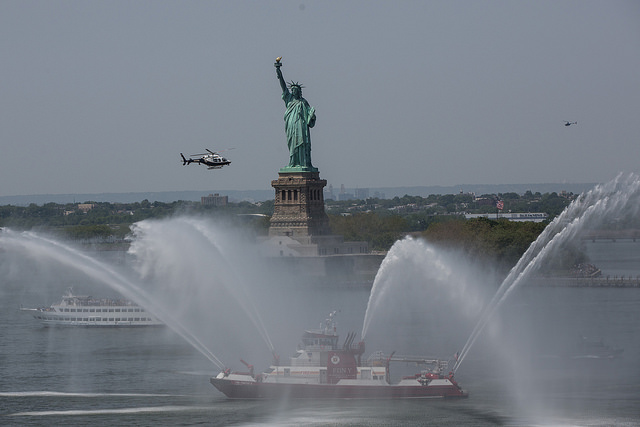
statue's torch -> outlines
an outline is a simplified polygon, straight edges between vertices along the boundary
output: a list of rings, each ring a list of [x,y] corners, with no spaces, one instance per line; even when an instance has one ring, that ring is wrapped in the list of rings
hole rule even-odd
[[[282,58],[281,56],[276,58],[276,62],[274,64],[274,68],[275,66],[278,70],[282,65],[282,63],[280,62]]]

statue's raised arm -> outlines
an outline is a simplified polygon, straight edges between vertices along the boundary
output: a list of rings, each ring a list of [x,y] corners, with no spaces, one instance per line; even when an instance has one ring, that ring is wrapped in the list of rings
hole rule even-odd
[[[311,164],[311,150],[310,133],[309,129],[315,125],[316,118],[315,111],[302,96],[302,90],[303,86],[297,82],[291,82],[288,88],[281,71],[282,63],[279,61],[283,58],[278,57],[274,65],[276,69],[276,74],[281,86],[282,92],[282,98],[286,105],[286,109],[284,117],[286,134],[290,157],[288,165],[286,169],[317,171]]]
[[[280,83],[282,90],[283,93],[288,92],[287,86],[282,74],[281,69],[281,62],[282,57],[278,57],[277,59],[276,57],[276,62],[274,65],[276,68],[276,75]]]

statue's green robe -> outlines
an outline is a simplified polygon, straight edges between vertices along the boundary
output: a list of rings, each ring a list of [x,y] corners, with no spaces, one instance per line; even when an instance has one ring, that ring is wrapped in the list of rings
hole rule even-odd
[[[286,106],[286,111],[284,117],[287,140],[290,156],[288,167],[312,167],[311,160],[311,142],[309,129],[315,125],[315,109],[309,105],[305,98],[296,99],[288,90],[281,94]]]

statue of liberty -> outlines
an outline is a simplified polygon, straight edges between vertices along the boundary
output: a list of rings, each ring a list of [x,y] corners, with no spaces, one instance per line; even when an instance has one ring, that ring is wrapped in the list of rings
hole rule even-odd
[[[286,110],[284,115],[285,127],[289,152],[289,162],[287,167],[282,169],[301,171],[318,171],[312,166],[311,159],[311,147],[310,130],[315,124],[316,117],[315,111],[302,96],[302,90],[303,86],[300,83],[292,81],[288,86],[285,82],[280,68],[282,64],[280,63],[281,57],[278,57],[275,64],[276,70],[276,74],[282,89],[282,97],[286,106]]]

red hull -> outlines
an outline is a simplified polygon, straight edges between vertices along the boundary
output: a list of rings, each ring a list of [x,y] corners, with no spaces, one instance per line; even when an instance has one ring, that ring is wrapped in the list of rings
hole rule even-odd
[[[314,384],[267,383],[261,382],[252,383],[228,380],[228,379],[211,378],[211,383],[220,391],[230,398],[235,399],[284,399],[315,398],[384,399],[415,398],[461,398],[468,397],[468,394],[458,387],[453,385],[439,386],[370,385],[348,385]]]

